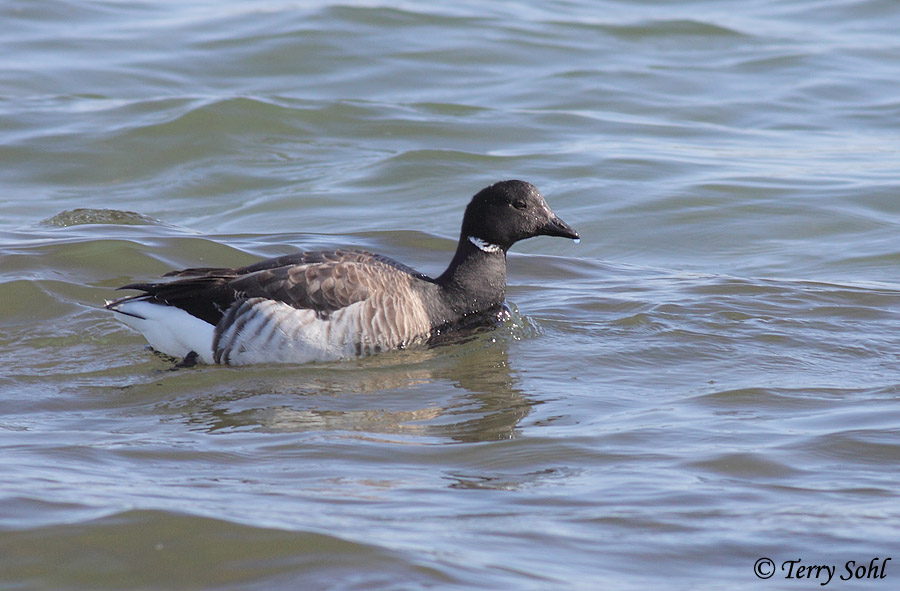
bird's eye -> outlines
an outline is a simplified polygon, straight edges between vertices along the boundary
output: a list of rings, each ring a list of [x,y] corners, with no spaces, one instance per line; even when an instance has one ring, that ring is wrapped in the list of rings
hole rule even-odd
[[[527,209],[527,204],[522,200],[514,200],[512,204],[514,208],[515,208],[519,210],[523,210]]]

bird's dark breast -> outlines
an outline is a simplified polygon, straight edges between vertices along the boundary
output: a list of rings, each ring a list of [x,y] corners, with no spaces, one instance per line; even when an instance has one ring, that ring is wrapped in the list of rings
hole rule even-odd
[[[457,320],[443,324],[432,329],[431,335],[427,341],[427,346],[434,347],[470,341],[476,335],[486,331],[495,330],[511,317],[511,313],[507,304],[504,302],[489,309],[466,315]]]

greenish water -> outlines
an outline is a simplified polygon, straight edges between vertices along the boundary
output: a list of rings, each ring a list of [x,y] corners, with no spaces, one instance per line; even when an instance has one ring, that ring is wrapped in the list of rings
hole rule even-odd
[[[0,330],[0,581],[2,589],[806,589],[825,581],[788,578],[785,561],[837,566],[828,589],[889,589],[900,579],[900,370],[898,263],[900,259],[900,10],[889,0],[477,3],[81,1],[15,0],[0,5]],[[237,265],[302,249],[362,246],[436,275],[450,260],[464,206],[474,191],[504,177],[531,180],[582,237],[581,243],[540,238],[517,245],[509,257],[510,322],[467,342],[340,363],[293,367],[204,368],[176,371],[101,308],[117,286],[188,266]],[[884,565],[884,579],[839,580],[848,561],[867,565],[875,557]],[[774,561],[773,577],[758,579],[753,566],[763,556]]]

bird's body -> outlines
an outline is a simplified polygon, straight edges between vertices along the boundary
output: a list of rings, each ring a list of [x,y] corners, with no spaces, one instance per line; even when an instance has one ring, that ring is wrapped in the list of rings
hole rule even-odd
[[[243,364],[273,362],[298,363],[341,359],[420,344],[442,329],[491,312],[504,305],[506,282],[506,251],[515,241],[541,234],[578,238],[578,234],[551,212],[535,187],[521,181],[504,181],[478,192],[467,209],[456,253],[447,270],[435,280],[387,257],[359,250],[298,253],[270,259],[242,268],[196,268],[170,273],[168,282],[130,284],[123,288],[139,290],[143,293],[113,301],[106,305],[122,321],[143,334],[154,349],[176,357],[195,357],[206,363]]]

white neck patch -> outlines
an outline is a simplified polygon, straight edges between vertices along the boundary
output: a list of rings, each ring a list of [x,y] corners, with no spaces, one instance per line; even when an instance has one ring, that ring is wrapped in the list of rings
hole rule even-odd
[[[501,247],[497,245],[489,243],[479,238],[472,236],[468,236],[468,240],[478,248],[484,252],[489,253],[498,253],[502,251]]]

